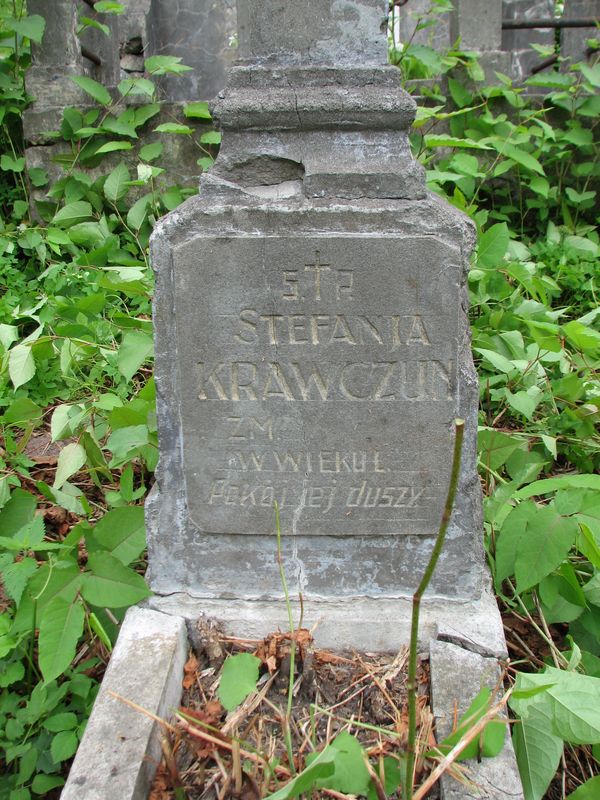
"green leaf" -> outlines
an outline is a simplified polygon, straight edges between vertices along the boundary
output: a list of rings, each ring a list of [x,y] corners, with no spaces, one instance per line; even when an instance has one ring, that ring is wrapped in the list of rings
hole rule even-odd
[[[575,320],[573,320],[562,326],[562,329],[574,347],[585,353],[595,354],[600,348],[600,333],[588,326],[582,324]]]
[[[128,226],[134,230],[139,230],[142,226],[147,217],[148,207],[152,200],[152,194],[147,194],[138,199],[130,209],[127,215],[126,221]]]
[[[91,538],[97,547],[109,552],[123,564],[128,565],[141,554],[145,546],[145,534],[144,511],[143,506],[125,506],[107,512],[96,524],[86,538]]]
[[[88,94],[97,102],[104,106],[110,106],[112,102],[111,96],[107,89],[103,85],[92,79],[84,76],[70,76],[70,79]]]
[[[484,348],[475,347],[473,350],[481,355],[499,372],[509,374],[515,372],[516,368],[512,361],[511,361],[503,355],[495,351]]]
[[[131,569],[125,566],[114,556],[106,552],[99,552],[89,554],[88,565],[90,571],[84,574],[81,590],[84,599],[93,605],[110,608],[120,608],[135,604],[151,594],[146,584],[141,576]]]
[[[11,171],[19,173],[22,172],[25,166],[25,157],[18,158],[14,158],[7,154],[3,154],[0,158],[0,169],[4,171]]]
[[[170,56],[156,55],[148,58],[144,61],[145,70],[154,75],[163,75],[168,73],[177,74],[191,70],[192,68],[185,65],[181,64],[182,58]]]
[[[600,795],[600,776],[592,777],[572,793],[567,796],[567,800],[597,800]]]
[[[20,561],[16,561],[1,570],[2,580],[6,593],[14,600],[17,607],[19,606],[23,591],[29,579],[35,572],[37,568],[37,563],[33,558],[25,557]]]
[[[533,386],[529,391],[522,390],[513,394],[510,390],[506,389],[505,393],[509,406],[518,413],[523,415],[527,420],[531,421],[536,408],[542,398],[541,392],[537,386]]]
[[[36,367],[31,347],[23,344],[18,344],[9,351],[9,355],[8,368],[10,377],[15,389],[26,383],[33,378],[36,372]]]
[[[334,789],[348,795],[366,795],[371,781],[370,775],[365,763],[366,756],[359,742],[347,732],[343,731],[327,746],[326,750],[332,749],[334,757],[334,774],[324,778],[317,779],[314,787]]]
[[[163,146],[161,142],[156,142],[144,146],[140,149],[139,154],[140,158],[145,161],[150,162],[158,158],[162,154],[163,150]]]
[[[481,735],[473,740],[461,753],[457,760],[478,759],[482,756],[487,757],[493,757],[499,754],[504,745],[506,730],[506,723],[501,720],[491,720],[486,725]],[[490,708],[491,692],[487,687],[483,687],[473,700],[465,713],[461,716],[456,730],[439,744],[437,748],[445,755],[451,750],[476,722],[480,720]]]
[[[7,26],[17,33],[30,39],[40,45],[42,40],[45,28],[45,20],[41,15],[34,14],[22,18],[18,20],[13,18],[4,21]]]
[[[96,155],[98,155],[116,151],[125,151],[133,149],[133,143],[126,141],[110,141],[100,146],[95,152]]]
[[[521,593],[535,585],[562,563],[574,542],[578,531],[577,523],[574,519],[557,514],[553,508],[548,506],[539,506],[531,501],[524,501],[511,511],[503,522],[497,541],[496,552],[496,580],[501,581],[514,573],[517,591]]]
[[[183,109],[184,115],[188,118],[195,118],[211,120],[212,118],[207,102],[192,102],[185,105]]]
[[[550,715],[545,707],[533,708],[525,719],[521,719],[514,724],[512,739],[523,788],[525,800],[541,800],[557,770],[563,751],[563,740],[551,732],[551,722]]]
[[[483,233],[480,238],[477,257],[478,265],[483,268],[489,268],[498,267],[502,262],[507,250],[509,242],[508,225],[504,222],[495,224]]]
[[[515,146],[505,143],[501,143],[499,147],[497,148],[500,154],[514,161],[528,170],[535,172],[543,176],[545,174],[542,166],[538,160],[526,151],[522,150]]]
[[[128,381],[135,375],[139,368],[149,357],[153,351],[153,339],[151,335],[138,331],[129,331],[123,336],[123,340],[118,352],[117,359],[117,363],[119,371]]]
[[[497,470],[506,463],[512,454],[522,446],[522,442],[517,438],[496,430],[489,428],[481,428],[478,434],[478,446],[482,463],[493,470]]]
[[[55,763],[59,763],[72,757],[76,751],[78,746],[78,739],[76,733],[72,731],[63,731],[54,736],[51,743],[50,750],[52,758]]]
[[[320,753],[315,758],[308,766],[293,779],[288,782],[284,787],[266,797],[265,800],[287,800],[309,792],[315,784],[317,780],[326,778],[333,774],[335,768],[334,763],[336,752],[334,748],[328,747]]]
[[[139,448],[149,443],[149,430],[147,424],[139,425],[127,426],[114,431],[109,437],[106,447],[113,453],[113,459],[114,463],[110,466],[116,466],[126,460],[128,456]]]
[[[124,13],[125,9],[125,5],[115,0],[97,0],[99,1],[94,3],[94,10],[98,13],[114,14],[118,15]]]
[[[140,78],[128,78],[120,81],[117,88],[121,95],[125,96],[138,95],[145,95],[151,97],[154,95],[155,87],[151,80],[139,77]]]
[[[229,711],[241,704],[247,696],[256,690],[261,660],[255,656],[248,653],[241,653],[227,658],[223,666],[218,691],[218,697],[225,709]]]
[[[205,144],[214,145],[220,144],[222,137],[221,133],[217,131],[208,131],[201,135],[200,139],[201,143]]]
[[[76,201],[66,205],[57,212],[53,219],[54,224],[66,228],[83,221],[93,218],[93,210],[91,204],[86,201]]]
[[[78,719],[76,714],[72,712],[62,712],[47,718],[43,723],[43,727],[50,732],[58,732],[66,730],[72,730],[78,726]]]
[[[115,204],[127,194],[128,190],[128,183],[130,179],[129,171],[124,163],[120,163],[109,175],[106,179],[104,185],[104,195],[109,202]]]
[[[42,795],[46,795],[53,789],[63,786],[65,782],[64,778],[58,775],[50,775],[42,773],[37,773],[35,776],[31,785],[31,789],[34,794]]]
[[[84,609],[82,603],[77,601],[69,602],[60,597],[55,597],[46,605],[41,616],[40,623],[38,644],[39,648],[39,664],[45,683],[49,682],[60,676],[69,666],[74,658],[77,644],[83,632],[84,618]]]
[[[182,124],[176,123],[162,123],[154,129],[155,132],[173,134],[191,134],[194,132],[193,129],[188,126]]]
[[[490,150],[489,146],[468,138],[462,138],[443,135],[426,134],[424,137],[424,142],[427,147],[443,147],[467,149]]]
[[[69,478],[77,473],[86,464],[86,454],[84,449],[81,444],[72,442],[65,446],[61,451],[59,455],[55,477],[53,485],[53,489],[61,489],[64,484]]]
[[[10,425],[40,419],[43,414],[43,410],[31,400],[26,397],[19,397],[12,402],[1,418],[2,424]]]
[[[576,475],[568,475],[536,481],[518,490],[513,496],[517,499],[522,499],[540,495],[545,495],[561,489],[574,488],[586,488],[600,490],[600,475],[574,474]]]
[[[0,513],[0,535],[4,537],[11,537],[15,535],[34,519],[37,503],[36,498],[28,492],[18,488],[13,491],[10,499],[6,504]]]

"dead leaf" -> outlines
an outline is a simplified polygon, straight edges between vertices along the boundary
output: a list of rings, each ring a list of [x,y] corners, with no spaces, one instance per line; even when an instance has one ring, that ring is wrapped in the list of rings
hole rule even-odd
[[[199,663],[195,655],[192,654],[189,658],[184,667],[184,676],[182,684],[184,691],[189,689],[195,684]]]

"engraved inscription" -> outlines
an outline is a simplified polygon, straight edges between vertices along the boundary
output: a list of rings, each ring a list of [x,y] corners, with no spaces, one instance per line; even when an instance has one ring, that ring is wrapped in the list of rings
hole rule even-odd
[[[177,314],[191,325],[181,345],[180,379],[185,400],[183,415],[187,494],[191,515],[202,531],[261,534],[272,530],[272,511],[275,500],[292,521],[295,535],[427,534],[436,531],[445,494],[451,422],[457,413],[456,372],[459,268],[454,250],[437,240],[357,237],[251,238],[203,240],[203,260],[218,269],[219,280],[191,286],[182,277],[177,296]],[[456,296],[456,307],[447,308],[448,297]]]

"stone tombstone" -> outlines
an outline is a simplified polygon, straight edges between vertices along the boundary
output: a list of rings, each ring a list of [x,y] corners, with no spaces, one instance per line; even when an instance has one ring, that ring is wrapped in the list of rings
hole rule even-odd
[[[358,621],[360,598],[394,601],[411,596],[429,557],[448,487],[455,417],[466,419],[466,435],[458,498],[431,592],[444,605],[476,602],[483,589],[481,498],[476,466],[478,384],[470,353],[465,280],[475,235],[467,219],[426,190],[422,167],[411,158],[407,134],[415,113],[415,102],[400,88],[397,70],[387,65],[384,0],[238,0],[239,59],[213,109],[224,135],[216,165],[203,176],[200,193],[157,224],[151,252],[155,274],[156,380],[160,451],[157,481],[146,506],[149,543],[149,576],[157,607],[221,610],[233,619],[237,602],[276,603],[285,616],[276,552],[274,502],[280,507],[286,569],[291,593],[326,608],[351,603]]]

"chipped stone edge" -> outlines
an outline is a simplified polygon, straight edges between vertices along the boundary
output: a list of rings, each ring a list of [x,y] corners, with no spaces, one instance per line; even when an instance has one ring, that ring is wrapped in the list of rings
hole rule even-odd
[[[167,717],[180,701],[184,665],[187,657],[187,633],[184,619],[146,608],[133,607],[128,610],[97,697],[86,729],[61,796],[61,800],[105,800],[110,797],[120,800],[146,800],[161,753],[159,723],[111,696],[110,691],[130,700],[161,718]]]

